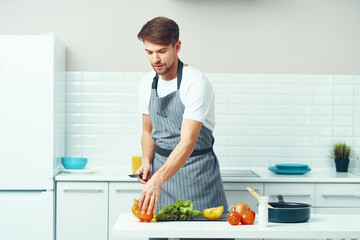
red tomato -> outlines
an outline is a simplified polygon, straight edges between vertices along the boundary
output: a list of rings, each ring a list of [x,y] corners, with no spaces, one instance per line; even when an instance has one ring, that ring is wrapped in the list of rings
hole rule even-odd
[[[232,211],[228,213],[227,217],[227,221],[232,225],[238,225],[240,223],[241,219],[242,219],[240,214],[239,213],[235,211]]]
[[[245,210],[241,215],[241,223],[246,225],[250,225],[254,223],[255,217],[255,212],[251,210]]]

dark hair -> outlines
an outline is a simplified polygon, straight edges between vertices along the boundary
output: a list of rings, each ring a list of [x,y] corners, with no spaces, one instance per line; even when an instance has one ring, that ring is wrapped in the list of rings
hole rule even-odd
[[[165,17],[156,17],[145,24],[140,31],[137,36],[139,40],[145,41],[146,40],[152,43],[166,45],[166,46],[170,44],[175,45],[175,44],[179,39],[179,28],[175,21]]]

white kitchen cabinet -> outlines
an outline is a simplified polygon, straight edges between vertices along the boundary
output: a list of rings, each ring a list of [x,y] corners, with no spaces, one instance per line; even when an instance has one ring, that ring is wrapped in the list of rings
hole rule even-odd
[[[316,207],[329,207],[352,208],[360,208],[360,184],[355,183],[353,184],[342,184],[334,183],[328,184],[316,183]]]
[[[138,199],[142,191],[143,185],[138,182],[110,182],[109,185],[109,230],[108,228],[109,236],[109,240],[114,240],[117,238],[112,238],[111,233],[114,225],[120,213],[131,212],[132,207],[134,202],[133,199]],[[142,238],[136,240],[147,240],[147,238]]]
[[[315,204],[315,187],[314,183],[265,183],[264,188],[264,194],[269,196],[269,202],[278,202],[277,195],[282,195],[285,202],[295,202],[311,204],[313,207]]]
[[[360,213],[360,185],[357,183],[342,184],[334,183],[316,183],[316,204],[315,213],[320,214],[344,214],[348,213],[353,214]],[[345,219],[339,219],[339,221],[343,221]],[[319,240],[327,240],[325,239],[316,239]],[[339,239],[331,239],[334,240],[341,240]],[[350,240],[349,238],[344,240]]]
[[[108,238],[107,234],[108,220],[108,182],[57,182],[57,188],[56,227],[56,240],[78,240],[82,239],[91,240],[107,240]]]
[[[260,195],[263,195],[263,183],[249,183],[243,182],[245,183],[239,182],[227,182],[223,184],[228,203],[229,206],[234,205],[239,202],[243,202],[249,205],[249,206],[256,214],[258,210],[257,201],[248,191],[245,187],[250,187]]]
[[[133,204],[133,198],[139,198],[143,185],[135,181],[131,181],[125,177],[119,177],[127,174],[121,172],[114,174],[113,170],[79,176],[79,174],[68,174],[62,173],[56,177],[57,183],[57,222],[57,240],[87,239],[105,240],[103,239],[116,240],[111,235],[112,229],[116,220],[120,213],[131,213],[131,208]],[[282,178],[274,181],[277,175],[265,176],[263,181],[238,178],[225,178],[223,183],[229,206],[241,201],[248,204],[253,210],[257,212],[257,201],[245,188],[250,187],[255,190],[260,195],[270,195],[270,201],[278,201],[275,195],[283,195],[286,202],[293,202],[308,203],[313,206],[312,213],[360,213],[360,207],[359,202],[360,190],[359,179],[352,176],[343,181],[343,177],[339,178],[332,178],[332,172],[322,178],[321,172],[313,176],[313,181],[301,178],[297,182],[297,176],[289,176],[288,182]],[[80,190],[71,188],[81,188],[83,192],[75,192]],[[86,191],[96,191],[89,193]],[[99,191],[99,196],[95,193]],[[81,231],[81,235],[77,234]]]

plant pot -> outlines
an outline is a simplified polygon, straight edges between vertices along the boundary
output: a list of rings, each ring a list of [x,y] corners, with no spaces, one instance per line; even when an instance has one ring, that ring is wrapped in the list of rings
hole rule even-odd
[[[348,170],[349,163],[349,159],[335,159],[335,164],[337,173],[338,172],[347,172]]]

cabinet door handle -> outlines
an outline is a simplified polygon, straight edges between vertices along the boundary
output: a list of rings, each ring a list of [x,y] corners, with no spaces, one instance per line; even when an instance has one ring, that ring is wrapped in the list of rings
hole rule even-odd
[[[113,189],[117,192],[140,192],[143,190],[141,189],[130,189],[116,188],[118,189]]]
[[[229,188],[230,189],[224,188],[224,191],[235,191],[244,192],[248,192],[248,190],[247,189],[243,189]],[[260,190],[256,189],[252,189],[257,192]]]
[[[101,188],[70,188],[64,187],[61,189],[65,192],[80,192],[85,193],[83,192],[90,193],[96,193],[103,192],[105,191]]]
[[[322,194],[321,196],[325,198],[359,198],[360,196],[360,195],[356,194]]]
[[[271,197],[277,197],[279,195],[283,196],[284,198],[287,197],[309,197],[312,195],[308,194],[278,194],[276,195],[268,195]]]

